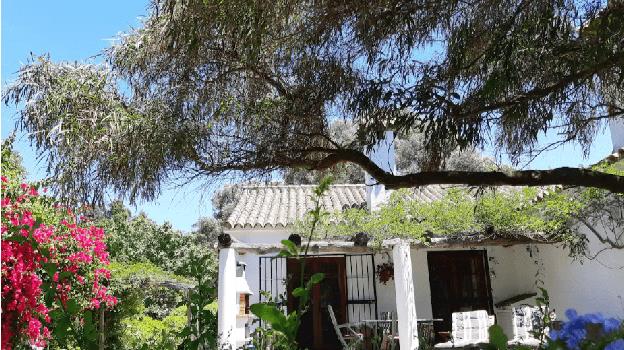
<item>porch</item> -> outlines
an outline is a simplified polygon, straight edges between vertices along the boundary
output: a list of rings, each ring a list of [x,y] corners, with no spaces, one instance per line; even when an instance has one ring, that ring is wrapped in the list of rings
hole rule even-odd
[[[323,272],[327,278],[314,290],[311,310],[303,321],[301,342],[311,349],[336,349],[340,348],[327,308],[330,304],[335,311],[337,322],[357,325],[359,329],[383,327],[381,316],[392,314],[397,320],[397,331],[401,350],[418,348],[418,320],[432,320],[436,342],[447,340],[451,329],[451,312],[485,309],[508,334],[513,334],[511,308],[514,303],[531,303],[530,297],[535,295],[541,267],[537,258],[539,250],[537,242],[500,240],[462,240],[436,240],[429,245],[399,240],[386,241],[379,247],[374,248],[352,242],[336,241],[311,242],[308,273]],[[253,294],[249,298],[251,304],[271,299],[281,304],[285,312],[293,305],[288,291],[292,289],[291,276],[298,271],[286,258],[277,257],[281,244],[259,244],[233,243],[229,248],[220,250],[233,253],[236,261],[246,265],[245,278]],[[232,340],[238,346],[253,333],[259,322],[250,316],[242,323],[239,314],[233,333],[238,335]],[[392,277],[384,281],[378,270],[391,267]],[[220,311],[227,306],[222,301],[220,292]],[[236,305],[233,309],[235,314],[241,309]]]

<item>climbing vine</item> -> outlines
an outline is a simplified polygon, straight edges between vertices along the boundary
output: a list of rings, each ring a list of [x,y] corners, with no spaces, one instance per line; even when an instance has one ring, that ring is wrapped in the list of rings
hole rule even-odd
[[[362,209],[352,209],[332,214],[322,225],[322,234],[328,237],[348,237],[357,232],[365,232],[371,235],[374,241],[395,238],[415,239],[427,242],[434,236],[462,234],[467,235],[482,235],[486,238],[503,237],[529,237],[540,240],[546,240],[556,237],[565,237],[573,233],[568,223],[572,215],[577,213],[583,208],[580,202],[569,199],[565,193],[551,193],[540,201],[534,201],[538,194],[538,189],[526,188],[518,191],[500,192],[494,191],[475,194],[465,189],[450,189],[445,196],[439,200],[427,203],[413,200],[409,190],[400,190],[393,193],[388,203],[377,211],[372,213]]]
[[[324,219],[317,232],[317,239],[336,238],[348,238],[359,232],[365,232],[371,236],[373,244],[380,244],[384,239],[401,238],[418,240],[427,245],[433,237],[460,235],[485,239],[512,239],[525,238],[539,241],[560,242],[569,249],[571,257],[588,256],[588,238],[579,232],[581,225],[585,225],[609,248],[624,248],[624,211],[624,196],[604,190],[591,188],[551,188],[547,190],[534,187],[511,189],[471,189],[458,187],[449,189],[443,198],[430,202],[414,201],[411,190],[405,189],[395,191],[386,205],[371,213],[364,209],[351,209],[333,213]],[[617,163],[600,163],[593,168],[613,174],[624,174],[624,161]],[[305,227],[305,223],[300,223],[300,227]]]

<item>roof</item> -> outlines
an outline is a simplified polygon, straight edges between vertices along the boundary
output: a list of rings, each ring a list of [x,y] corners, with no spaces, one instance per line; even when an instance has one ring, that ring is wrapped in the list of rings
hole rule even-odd
[[[231,228],[244,227],[285,227],[293,224],[300,219],[315,206],[312,200],[313,191],[316,185],[280,185],[270,184],[268,185],[248,185],[240,186],[236,205],[226,222]],[[336,211],[351,208],[362,208],[366,206],[366,196],[365,185],[355,184],[345,184],[341,185],[332,185],[322,198],[323,208],[328,211]]]
[[[297,185],[267,184],[265,185],[246,185],[240,186],[235,207],[226,222],[229,228],[267,228],[286,227],[292,225],[298,220],[303,218],[305,214],[314,208],[313,197],[313,191],[316,185]],[[366,184],[337,184],[331,186],[322,199],[323,209],[330,212],[339,211],[351,208],[366,208]],[[413,199],[420,202],[427,203],[442,199],[450,188],[465,187],[454,185],[430,185],[413,188]],[[505,191],[509,191],[508,186],[503,186]]]

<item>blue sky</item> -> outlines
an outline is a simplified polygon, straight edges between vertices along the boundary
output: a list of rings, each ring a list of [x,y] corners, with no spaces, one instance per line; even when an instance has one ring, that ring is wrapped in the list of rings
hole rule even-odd
[[[140,25],[139,17],[146,14],[147,1],[125,0],[91,1],[65,0],[61,1],[5,0],[2,4],[2,32],[1,57],[2,61],[1,78],[3,86],[14,78],[14,74],[29,57],[31,52],[35,54],[49,53],[53,60],[82,61],[95,55],[110,45],[110,39],[118,33]],[[132,209],[145,211],[151,218],[160,223],[169,221],[177,228],[188,231],[200,216],[212,216],[211,189],[197,188],[201,184],[196,184],[180,189],[168,189],[162,196],[152,203],[140,203]],[[31,179],[43,178],[45,174],[36,161],[36,155],[29,145],[24,135],[18,135],[17,149],[22,155]],[[15,108],[2,105],[2,138],[6,137],[14,128]]]
[[[147,1],[131,0],[88,1],[68,0],[60,1],[6,0],[2,2],[1,28],[2,32],[1,57],[2,61],[1,78],[3,86],[14,78],[14,74],[32,53],[37,54],[49,53],[53,60],[81,61],[96,55],[103,49],[110,45],[110,40],[118,33],[140,25],[139,17],[146,14]],[[156,201],[149,203],[140,203],[132,209],[145,211],[151,218],[160,223],[169,221],[178,229],[189,231],[200,216],[212,216],[212,208],[210,200],[213,191],[198,184],[193,184],[181,189],[167,189]],[[612,147],[609,132],[605,129],[598,136],[588,157],[583,158],[580,146],[568,145],[543,154],[532,162],[531,168],[546,169],[562,166],[575,166],[593,164],[611,152]],[[17,149],[23,156],[25,165],[30,173],[29,179],[36,179],[44,176],[44,172],[36,160],[36,155],[23,135],[18,135]],[[14,125],[15,108],[2,105],[2,138],[6,137],[13,129]],[[552,140],[552,135],[546,135],[544,141]]]

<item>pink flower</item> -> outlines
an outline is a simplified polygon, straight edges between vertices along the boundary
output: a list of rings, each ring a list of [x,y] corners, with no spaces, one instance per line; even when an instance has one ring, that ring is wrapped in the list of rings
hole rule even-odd
[[[9,206],[11,203],[11,199],[9,197],[5,197],[3,198],[2,198],[1,202],[1,206],[4,207]]]
[[[33,235],[33,236],[38,243],[42,243],[47,242],[52,235],[53,235],[54,231],[52,227],[46,227],[45,225],[41,225],[40,227],[34,230]]]
[[[24,212],[21,219],[21,223],[30,227],[34,226],[35,220],[33,217],[31,212],[25,211],[27,212]]]
[[[101,284],[101,279],[110,279],[110,272],[101,266],[108,263],[108,254],[103,229],[92,226],[87,227],[83,222],[77,222],[71,211],[61,208],[55,212],[62,218],[55,222],[45,221],[46,217],[40,217],[24,206],[26,202],[47,205],[47,202],[37,202],[38,193],[35,187],[22,183],[19,187],[24,191],[14,202],[8,197],[2,198],[1,202],[3,211],[1,231],[3,236],[17,234],[26,238],[19,242],[6,240],[2,241],[0,249],[2,278],[1,284],[2,298],[1,349],[11,349],[17,339],[26,339],[32,345],[44,348],[51,335],[49,327],[52,321],[43,298],[42,284],[44,280],[56,291],[52,305],[54,309],[67,305],[67,301],[71,298],[90,303],[91,307],[98,308],[104,303],[108,307],[113,307],[118,302],[116,297],[109,295],[106,286]],[[51,263],[56,265],[56,270],[53,276],[47,276],[42,263]],[[71,273],[70,278],[59,279],[61,274]],[[92,288],[83,287],[88,282],[94,283]],[[2,177],[2,183],[9,183],[9,179]],[[10,184],[2,187],[9,188]]]
[[[28,336],[29,336],[31,340],[36,340],[40,337],[40,333],[42,324],[41,323],[38,319],[33,317],[28,322]]]
[[[92,298],[91,301],[91,308],[98,309],[100,306],[100,300],[96,299],[97,298]]]
[[[79,251],[68,256],[68,260],[73,263],[90,263],[93,261],[93,257],[89,254],[83,251]]]
[[[114,306],[116,305],[118,301],[116,297],[107,295],[105,298],[107,306],[110,307]]]
[[[96,278],[103,276],[108,279],[112,278],[111,277],[110,271],[106,269],[102,268],[95,270],[95,274]]]

